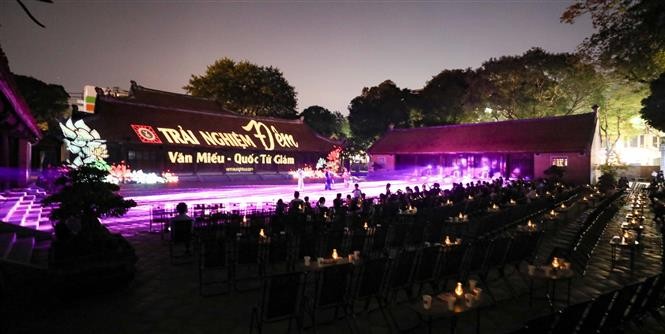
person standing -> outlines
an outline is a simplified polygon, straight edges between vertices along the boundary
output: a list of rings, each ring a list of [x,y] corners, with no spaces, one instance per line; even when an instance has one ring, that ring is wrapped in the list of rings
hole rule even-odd
[[[332,190],[332,183],[333,177],[332,172],[328,169],[326,169],[325,174],[325,190]]]
[[[362,193],[360,189],[359,190],[359,185],[357,182],[354,186],[354,190],[352,192],[353,198],[357,199],[360,198]]]
[[[303,191],[304,189],[304,170],[301,168],[299,168],[296,173],[298,181],[297,188],[298,191]]]
[[[349,187],[350,174],[348,170],[345,167],[343,170],[342,176],[344,183],[344,187],[347,188]]]

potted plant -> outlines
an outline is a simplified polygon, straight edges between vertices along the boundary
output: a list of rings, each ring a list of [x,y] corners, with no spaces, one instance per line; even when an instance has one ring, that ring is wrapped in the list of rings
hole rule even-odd
[[[128,210],[137,204],[132,200],[126,200],[117,193],[119,186],[105,181],[109,174],[108,170],[100,168],[93,163],[75,168],[69,168],[67,172],[56,180],[56,192],[44,199],[43,203],[47,205],[57,204],[57,208],[53,209],[50,218],[55,222],[55,231],[56,237],[51,247],[50,264],[52,268],[57,270],[74,271],[84,276],[89,272],[115,271],[124,276],[131,277],[137,259],[132,246],[122,236],[110,233],[106,227],[101,224],[100,217],[116,217],[124,215]]]

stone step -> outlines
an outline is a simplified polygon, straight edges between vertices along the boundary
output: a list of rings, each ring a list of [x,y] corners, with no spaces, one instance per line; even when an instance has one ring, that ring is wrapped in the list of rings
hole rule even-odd
[[[0,258],[5,258],[9,253],[16,239],[16,234],[14,233],[4,233],[0,234]]]
[[[35,237],[25,237],[16,239],[9,254],[5,258],[12,261],[16,262],[25,263],[31,263],[31,261],[35,243]]]

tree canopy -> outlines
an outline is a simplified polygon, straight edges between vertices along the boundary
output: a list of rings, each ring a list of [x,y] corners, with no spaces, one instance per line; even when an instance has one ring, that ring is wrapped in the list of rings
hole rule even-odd
[[[27,103],[40,128],[44,131],[49,130],[49,125],[54,125],[57,121],[68,117],[70,112],[68,101],[69,97],[63,86],[54,84],[48,84],[33,77],[20,75],[14,75],[14,78],[21,94]]]
[[[460,123],[462,121],[469,121],[474,109],[480,104],[477,93],[481,90],[476,85],[480,84],[478,81],[478,76],[476,72],[470,69],[463,70],[457,69],[455,70],[444,70],[432,78],[421,91],[422,104],[421,105],[423,117],[422,125],[429,126]]]
[[[368,88],[363,88],[361,95],[353,99],[350,104],[348,117],[351,131],[354,137],[355,144],[363,147],[367,147],[388,129],[389,125],[400,127],[412,127],[414,120],[411,111],[411,107],[408,102],[411,98],[412,94],[411,90],[398,88],[393,81],[387,80],[376,86]]]
[[[648,124],[653,127],[662,131],[665,131],[665,71],[655,80],[650,83],[650,96],[642,100],[642,105],[641,114]]]
[[[583,52],[606,68],[634,81],[646,83],[656,78],[661,73],[665,71],[665,1],[652,0],[577,0],[575,4],[568,7],[561,17],[561,22],[572,23],[579,17],[586,14],[590,15],[594,26],[597,30],[593,35],[587,38],[581,46]]]
[[[269,116],[291,118],[297,115],[296,109],[297,101],[295,89],[288,82],[279,69],[269,66],[261,66],[245,61],[237,62],[228,58],[221,58],[208,67],[203,75],[192,75],[188,84],[183,88],[189,93],[195,96],[214,99],[226,108],[244,115],[255,116]]]
[[[535,118],[548,116],[567,115],[578,112],[588,110],[600,93],[602,81],[602,76],[596,71],[592,65],[584,63],[578,55],[564,53],[549,53],[539,48],[532,48],[521,55],[493,58],[484,63],[478,71],[480,84],[477,89],[481,90],[475,93],[479,101],[484,101],[485,106],[494,119],[506,119]]]
[[[332,112],[325,108],[314,105],[316,106],[311,106],[302,111],[301,116],[306,124],[307,124],[318,133],[326,137],[333,137],[340,138],[345,137],[344,128],[346,121],[345,117],[339,112]]]

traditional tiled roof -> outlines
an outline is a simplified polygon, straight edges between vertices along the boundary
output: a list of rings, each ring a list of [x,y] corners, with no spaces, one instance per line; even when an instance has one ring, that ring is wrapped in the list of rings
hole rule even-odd
[[[199,111],[206,111],[227,114],[235,114],[235,113],[223,107],[217,102],[211,99],[196,97],[189,95],[158,90],[144,87],[139,85],[132,80],[128,100],[138,103],[148,104],[154,106],[159,106],[171,109],[177,109]]]
[[[5,119],[0,120],[0,122],[6,123],[13,128],[16,132],[20,133],[31,141],[36,141],[42,137],[41,130],[38,128],[37,123],[32,115],[26,102],[19,92],[12,73],[9,68],[8,61],[1,47],[0,48],[0,92],[12,107],[9,110],[9,116]]]
[[[528,152],[584,152],[590,149],[595,132],[596,120],[596,112],[565,116],[514,120],[484,123],[442,126],[406,129],[394,129],[387,132],[369,148],[369,154],[421,154],[444,153],[472,153],[495,152],[511,153]]]
[[[242,129],[252,121],[259,122],[264,125],[262,131],[278,132],[291,135],[298,146],[290,145],[283,147],[277,145],[278,136],[272,136],[275,143],[274,151],[290,151],[328,153],[337,142],[320,136],[307,125],[300,120],[292,120],[264,117],[248,117],[229,112],[221,112],[211,111],[204,105],[197,109],[190,104],[185,109],[180,103],[173,107],[166,105],[165,100],[161,99],[154,103],[144,94],[140,100],[106,95],[97,95],[94,115],[87,118],[86,122],[99,132],[102,138],[110,142],[142,144],[134,128],[141,125],[151,127],[164,145],[199,147],[206,146],[200,132],[233,133],[250,136],[253,142],[258,145],[255,149],[259,151],[263,150],[255,131]],[[201,145],[179,144],[169,144],[166,137],[157,128],[183,129],[192,131]]]

